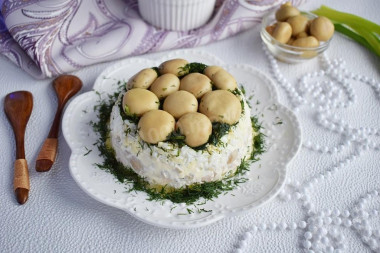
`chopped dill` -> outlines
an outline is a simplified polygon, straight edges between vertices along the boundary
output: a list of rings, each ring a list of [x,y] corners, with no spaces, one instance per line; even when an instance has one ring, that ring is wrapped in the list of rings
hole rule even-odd
[[[179,145],[178,146],[178,148],[180,148],[186,145],[185,140],[186,137],[182,134],[181,135],[180,130],[178,127],[178,129],[170,133],[168,137],[167,138],[167,142],[168,142]]]
[[[221,143],[221,138],[229,132],[232,126],[226,123],[214,122],[212,124],[212,133],[209,139],[209,141],[208,143],[212,145],[217,146]]]
[[[208,145],[219,146],[224,145],[224,143],[220,139],[230,131],[231,127],[235,126],[236,124],[232,125],[226,124],[228,123],[213,122],[212,125],[212,132],[207,143],[197,147],[189,147],[195,150],[206,150]],[[169,142],[175,145],[178,145],[178,149],[186,145],[185,140],[186,137],[180,133],[180,129],[176,129],[178,130],[172,132],[167,138],[167,142]]]
[[[198,203],[194,206],[197,206],[204,205],[208,202],[204,201],[200,203]]]
[[[258,118],[256,117],[251,117],[251,119],[253,130],[258,134],[253,137],[253,150],[249,158],[250,161],[253,162],[259,161],[259,158],[256,156],[260,155],[266,151],[265,146],[264,139],[265,135],[260,131],[262,127],[261,124],[258,123]]]
[[[132,123],[136,124],[137,125],[139,121],[140,117],[139,117],[135,114],[130,113],[129,108],[126,104],[124,108],[122,107],[122,103],[120,103],[120,114],[123,120],[127,120],[126,119]]]
[[[278,117],[276,117],[275,120],[275,122],[273,122],[273,125],[282,125],[283,123],[282,119]]]
[[[241,96],[242,94],[242,92],[237,88],[234,90],[230,92],[232,93],[236,96]]]
[[[242,108],[242,112],[240,113],[244,114],[245,110],[245,105],[243,100],[240,100],[241,108]]]
[[[161,75],[159,71],[159,68],[157,67],[152,67],[152,68],[157,74],[157,76],[160,76]]]
[[[99,99],[101,98],[101,95],[99,91],[95,91],[95,92]]]
[[[180,69],[179,73],[178,73],[180,77],[184,76],[190,73],[203,73],[207,65],[206,65],[202,63],[192,62],[194,63],[189,63]]]
[[[86,146],[85,148],[87,152],[82,156],[87,156],[88,154],[92,152],[92,150],[87,148]]]
[[[244,96],[245,94],[246,96],[246,91],[243,85],[240,85],[240,89]]]
[[[247,161],[244,157],[241,162],[237,169],[236,173],[239,174],[245,174],[248,170],[249,172],[249,167],[250,163],[248,159]]]
[[[127,128],[125,131],[125,134],[128,135],[132,132],[132,129],[128,127]]]
[[[243,99],[241,99],[242,94],[245,94],[245,89],[242,87],[244,86],[241,86],[242,90],[240,90],[237,88],[234,90],[230,92],[232,93],[236,96],[237,96],[241,104],[242,114],[244,114],[245,110],[245,105]],[[242,91],[244,90],[244,92]]]

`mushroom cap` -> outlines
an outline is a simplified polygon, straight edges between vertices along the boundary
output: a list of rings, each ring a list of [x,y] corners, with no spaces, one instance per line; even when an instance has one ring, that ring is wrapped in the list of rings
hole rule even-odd
[[[175,118],[177,119],[181,117],[183,115],[189,112],[196,112],[198,109],[198,102],[194,95],[189,92],[184,90],[174,92],[167,97],[166,98],[163,104],[163,109],[169,113]]]
[[[182,78],[180,82],[180,90],[184,90],[189,92],[193,94],[197,99],[202,97],[207,92],[212,90],[212,86],[210,78],[203,74],[197,73],[191,73]]]
[[[272,34],[273,38],[274,38],[281,43],[287,43],[291,37],[292,33],[292,28],[290,24],[286,22],[278,22],[275,27]]]
[[[237,87],[237,83],[235,79],[230,73],[223,69],[220,69],[214,73],[210,78],[215,86],[219,89],[224,90],[230,90],[232,91],[236,89]]]
[[[137,88],[129,90],[124,94],[122,104],[124,111],[128,114],[136,114],[134,115],[140,116],[146,112],[151,110],[158,109],[160,104],[157,96],[152,92],[148,90],[140,88]]]
[[[284,21],[291,17],[295,16],[300,15],[300,11],[296,8],[292,6],[287,5],[283,5],[276,11],[275,16],[277,21]]]
[[[174,131],[175,125],[175,121],[174,117],[167,112],[162,110],[151,110],[143,115],[140,119],[138,125],[138,132],[140,137],[146,142],[152,144],[157,144],[158,142],[165,141],[172,131]]]
[[[179,90],[180,82],[179,78],[175,75],[170,73],[166,74],[164,74],[158,77],[152,84],[150,88],[151,91],[160,99],[167,97],[169,95],[174,92]]]
[[[209,66],[204,69],[204,74],[210,78],[218,71],[222,69],[222,67],[218,66]]]
[[[159,70],[160,74],[165,74],[169,73],[173,74],[177,76],[181,76],[185,74],[187,74],[185,73],[183,68],[189,63],[187,60],[177,58],[179,59],[172,59],[164,62],[159,65]]]
[[[131,87],[135,88],[139,88],[148,89],[152,83],[156,80],[157,76],[158,76],[156,71],[153,69],[151,68],[147,68],[140,71],[132,77],[129,80],[127,84],[127,88]]]
[[[312,21],[310,27],[310,34],[317,38],[320,41],[326,41],[330,39],[333,36],[334,32],[334,25],[328,18],[321,16],[319,16]]]
[[[319,42],[315,37],[311,36],[309,36],[305,37],[297,38],[297,39],[293,41],[292,45],[294,46],[301,47],[310,48],[317,47],[319,46]]]
[[[193,147],[197,147],[207,143],[210,136],[212,132],[212,124],[208,117],[201,113],[195,112],[191,112],[182,116],[177,122],[176,127],[181,133],[181,134],[185,135],[185,142],[188,146]]]
[[[204,114],[209,118],[211,122],[215,122],[226,123],[232,125],[238,122],[240,118],[242,110],[240,101],[235,95],[228,91],[224,90],[216,90],[207,93],[202,97],[199,108],[199,111]]]
[[[292,29],[292,36],[296,36],[301,33],[304,32],[306,32],[308,28],[308,23],[309,19],[306,17],[302,15],[298,15],[296,16],[291,17],[285,22],[289,23]]]

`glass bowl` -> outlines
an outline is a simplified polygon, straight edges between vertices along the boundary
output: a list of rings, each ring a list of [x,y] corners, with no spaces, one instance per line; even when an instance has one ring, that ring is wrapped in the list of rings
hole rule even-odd
[[[331,39],[325,42],[321,41],[319,46],[311,48],[299,47],[286,44],[279,42],[275,39],[267,32],[265,28],[276,23],[275,14],[275,10],[264,17],[262,21],[261,32],[260,31],[261,37],[267,48],[272,55],[279,60],[289,63],[300,63],[313,58],[317,56],[326,50],[329,46]],[[305,16],[309,19],[313,19],[318,16],[308,12],[301,12],[301,14]]]

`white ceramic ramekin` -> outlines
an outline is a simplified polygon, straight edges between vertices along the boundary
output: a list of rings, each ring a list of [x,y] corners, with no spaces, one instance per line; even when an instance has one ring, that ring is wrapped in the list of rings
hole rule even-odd
[[[138,5],[140,13],[144,20],[157,27],[169,30],[185,31],[201,27],[202,26],[207,23],[213,12],[216,0],[138,0]]]

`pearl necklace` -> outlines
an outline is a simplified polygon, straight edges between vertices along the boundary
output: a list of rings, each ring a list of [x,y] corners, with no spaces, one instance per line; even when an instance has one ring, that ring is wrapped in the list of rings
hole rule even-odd
[[[293,199],[299,201],[306,215],[306,219],[298,222],[263,223],[251,226],[240,238],[235,248],[236,252],[242,252],[247,245],[247,241],[257,232],[268,230],[272,231],[277,230],[281,231],[301,229],[306,231],[301,239],[305,251],[310,253],[318,251],[329,252],[343,252],[348,249],[344,242],[345,238],[339,231],[343,228],[350,228],[356,231],[358,235],[371,250],[380,251],[380,230],[371,228],[368,219],[379,216],[379,210],[367,208],[368,203],[374,198],[378,198],[380,189],[373,190],[361,197],[352,210],[327,209],[317,212],[308,195],[313,191],[313,187],[323,180],[330,177],[342,169],[349,163],[358,158],[365,151],[370,149],[380,151],[380,143],[375,143],[370,137],[380,136],[380,129],[365,127],[355,128],[342,120],[335,114],[331,113],[331,109],[348,108],[355,102],[356,98],[350,80],[359,81],[370,86],[379,100],[380,98],[380,83],[365,76],[352,73],[345,68],[346,63],[341,59],[330,61],[326,54],[319,55],[323,70],[309,73],[300,78],[296,88],[286,79],[280,71],[277,61],[263,45],[263,49],[269,61],[272,75],[280,86],[285,92],[291,104],[293,111],[297,113],[303,105],[317,110],[317,124],[329,131],[336,133],[345,137],[344,142],[335,147],[331,147],[315,144],[310,141],[305,141],[302,146],[310,151],[326,154],[336,154],[354,145],[354,152],[349,156],[338,162],[323,172],[313,176],[308,180],[302,183],[288,179],[284,188],[278,196],[279,199],[287,202]],[[318,78],[331,79],[313,83],[308,80]],[[306,101],[309,96],[314,102]],[[345,102],[339,102],[344,98]],[[341,89],[336,88],[338,85]]]

